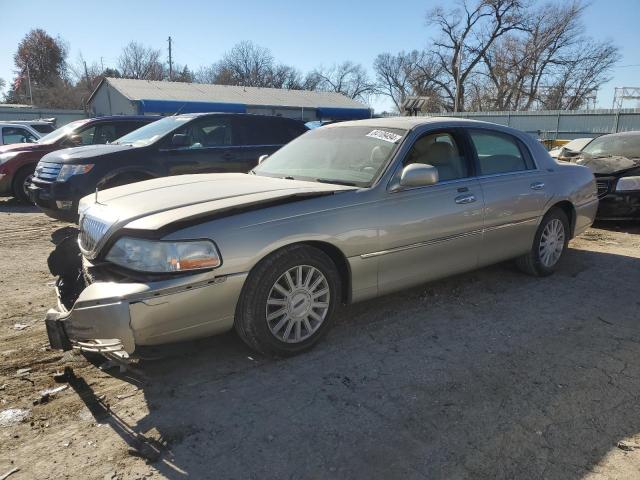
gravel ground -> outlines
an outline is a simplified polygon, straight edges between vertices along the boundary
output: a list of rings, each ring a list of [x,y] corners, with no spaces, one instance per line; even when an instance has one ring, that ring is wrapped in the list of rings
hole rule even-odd
[[[64,225],[27,208],[0,200],[0,433],[0,476],[16,468],[13,479],[254,478],[324,478],[617,479],[640,478],[640,295],[640,227],[631,225],[602,225],[573,240],[558,273],[541,280],[519,274],[509,262],[346,308],[325,340],[308,354],[276,362],[251,353],[233,334],[146,351],[135,372],[102,371],[79,355],[48,350],[43,318],[55,295],[46,265],[50,233]],[[52,376],[66,367],[74,369],[71,383],[56,383]],[[40,402],[42,390],[66,385],[65,389]]]

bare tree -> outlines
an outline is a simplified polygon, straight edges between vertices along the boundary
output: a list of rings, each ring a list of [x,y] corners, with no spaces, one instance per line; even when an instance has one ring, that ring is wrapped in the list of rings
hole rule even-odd
[[[524,30],[516,35],[507,35],[486,52],[483,58],[484,70],[488,80],[484,101],[485,108],[496,109],[528,110],[539,106],[545,108],[579,108],[608,79],[607,75],[619,57],[618,49],[609,42],[596,42],[583,35],[583,27],[580,20],[586,6],[578,1],[565,4],[547,4],[528,14]]]
[[[414,50],[410,52],[401,52],[396,55],[386,53],[378,55],[374,62],[374,69],[376,76],[378,93],[390,97],[394,103],[397,111],[401,110],[402,103],[409,96],[417,96],[428,97],[426,108],[432,111],[439,110],[442,100],[437,81],[441,76],[442,68],[432,53]]]
[[[370,96],[376,92],[376,84],[370,80],[366,70],[362,65],[354,63],[350,61],[346,61],[340,64],[336,64],[326,69],[321,67],[313,71],[310,75],[310,82],[315,83],[318,90],[341,93],[351,98],[367,102]]]
[[[451,110],[458,111],[464,110],[464,99],[465,83],[473,74],[486,53],[499,38],[509,32],[523,28],[523,6],[521,0],[476,0],[472,5],[470,0],[463,0],[460,7],[447,12],[440,7],[431,10],[427,15],[427,23],[440,29],[441,35],[434,43],[436,48],[434,52],[444,73],[440,78],[433,79],[444,92],[450,103],[446,107]]]
[[[118,61],[118,67],[123,78],[141,79],[150,80],[162,80],[164,77],[164,67],[160,60],[161,54],[160,50],[148,47],[136,42],[131,42],[124,47]]]
[[[201,67],[194,76],[196,82],[229,85],[240,85],[244,86],[295,89],[304,89],[309,85],[298,70],[289,65],[277,63],[270,51],[249,41],[244,41],[235,45],[230,51],[225,54],[221,60],[208,67]]]
[[[258,87],[266,87],[270,85],[274,64],[274,59],[270,51],[249,41],[243,41],[234,46],[230,51],[226,53],[220,61],[211,67],[210,74],[214,83]]]

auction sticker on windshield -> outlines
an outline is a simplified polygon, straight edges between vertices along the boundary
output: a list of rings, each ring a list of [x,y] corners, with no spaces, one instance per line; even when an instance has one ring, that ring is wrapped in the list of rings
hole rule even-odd
[[[374,138],[386,141],[392,143],[396,143],[403,136],[394,133],[381,130],[373,130],[365,136],[369,137]]]

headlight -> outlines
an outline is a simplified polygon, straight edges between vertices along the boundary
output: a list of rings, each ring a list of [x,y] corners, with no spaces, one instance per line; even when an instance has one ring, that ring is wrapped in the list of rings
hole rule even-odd
[[[0,154],[0,165],[1,165],[18,155],[21,152],[7,152],[9,153]]]
[[[623,177],[618,180],[616,187],[616,191],[640,191],[640,176],[630,176],[628,177]]]
[[[77,175],[84,174],[88,172],[93,168],[94,164],[86,164],[78,165],[64,164],[60,170],[57,177],[57,181],[62,182],[66,181],[72,176]]]
[[[107,255],[106,260],[123,267],[137,271],[159,273],[175,272],[215,268],[221,265],[221,258],[213,242],[206,240],[171,242],[141,239],[128,237],[118,239]]]

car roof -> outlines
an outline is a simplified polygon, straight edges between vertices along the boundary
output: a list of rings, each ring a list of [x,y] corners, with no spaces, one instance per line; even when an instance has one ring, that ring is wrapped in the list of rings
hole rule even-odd
[[[628,131],[624,132],[621,132],[602,135],[596,138],[601,138],[608,137],[606,138],[615,137],[634,136],[638,136],[640,135],[640,131]]]
[[[91,117],[86,120],[94,122],[97,121],[123,121],[140,120],[144,120],[155,121],[164,117],[157,115],[114,115],[110,116]]]
[[[397,116],[395,117],[383,117],[360,120],[356,120],[333,123],[322,127],[325,128],[339,128],[345,126],[365,126],[385,128],[396,128],[408,130],[425,125],[435,125],[440,124],[465,126],[474,125],[478,126],[483,125],[502,128],[509,128],[498,124],[462,118],[458,118],[442,116],[435,117]]]
[[[294,119],[287,117],[281,116],[260,114],[248,113],[224,112],[204,112],[202,113],[187,113],[183,114],[175,115],[176,117],[187,118],[195,118],[209,116],[231,116],[241,118],[246,118],[248,117],[257,118],[276,119],[281,121],[294,122],[304,124],[304,122],[298,119]],[[168,118],[167,116],[162,118]]]
[[[0,126],[5,127],[31,127],[29,126],[31,125],[22,123],[4,122],[0,122]]]

